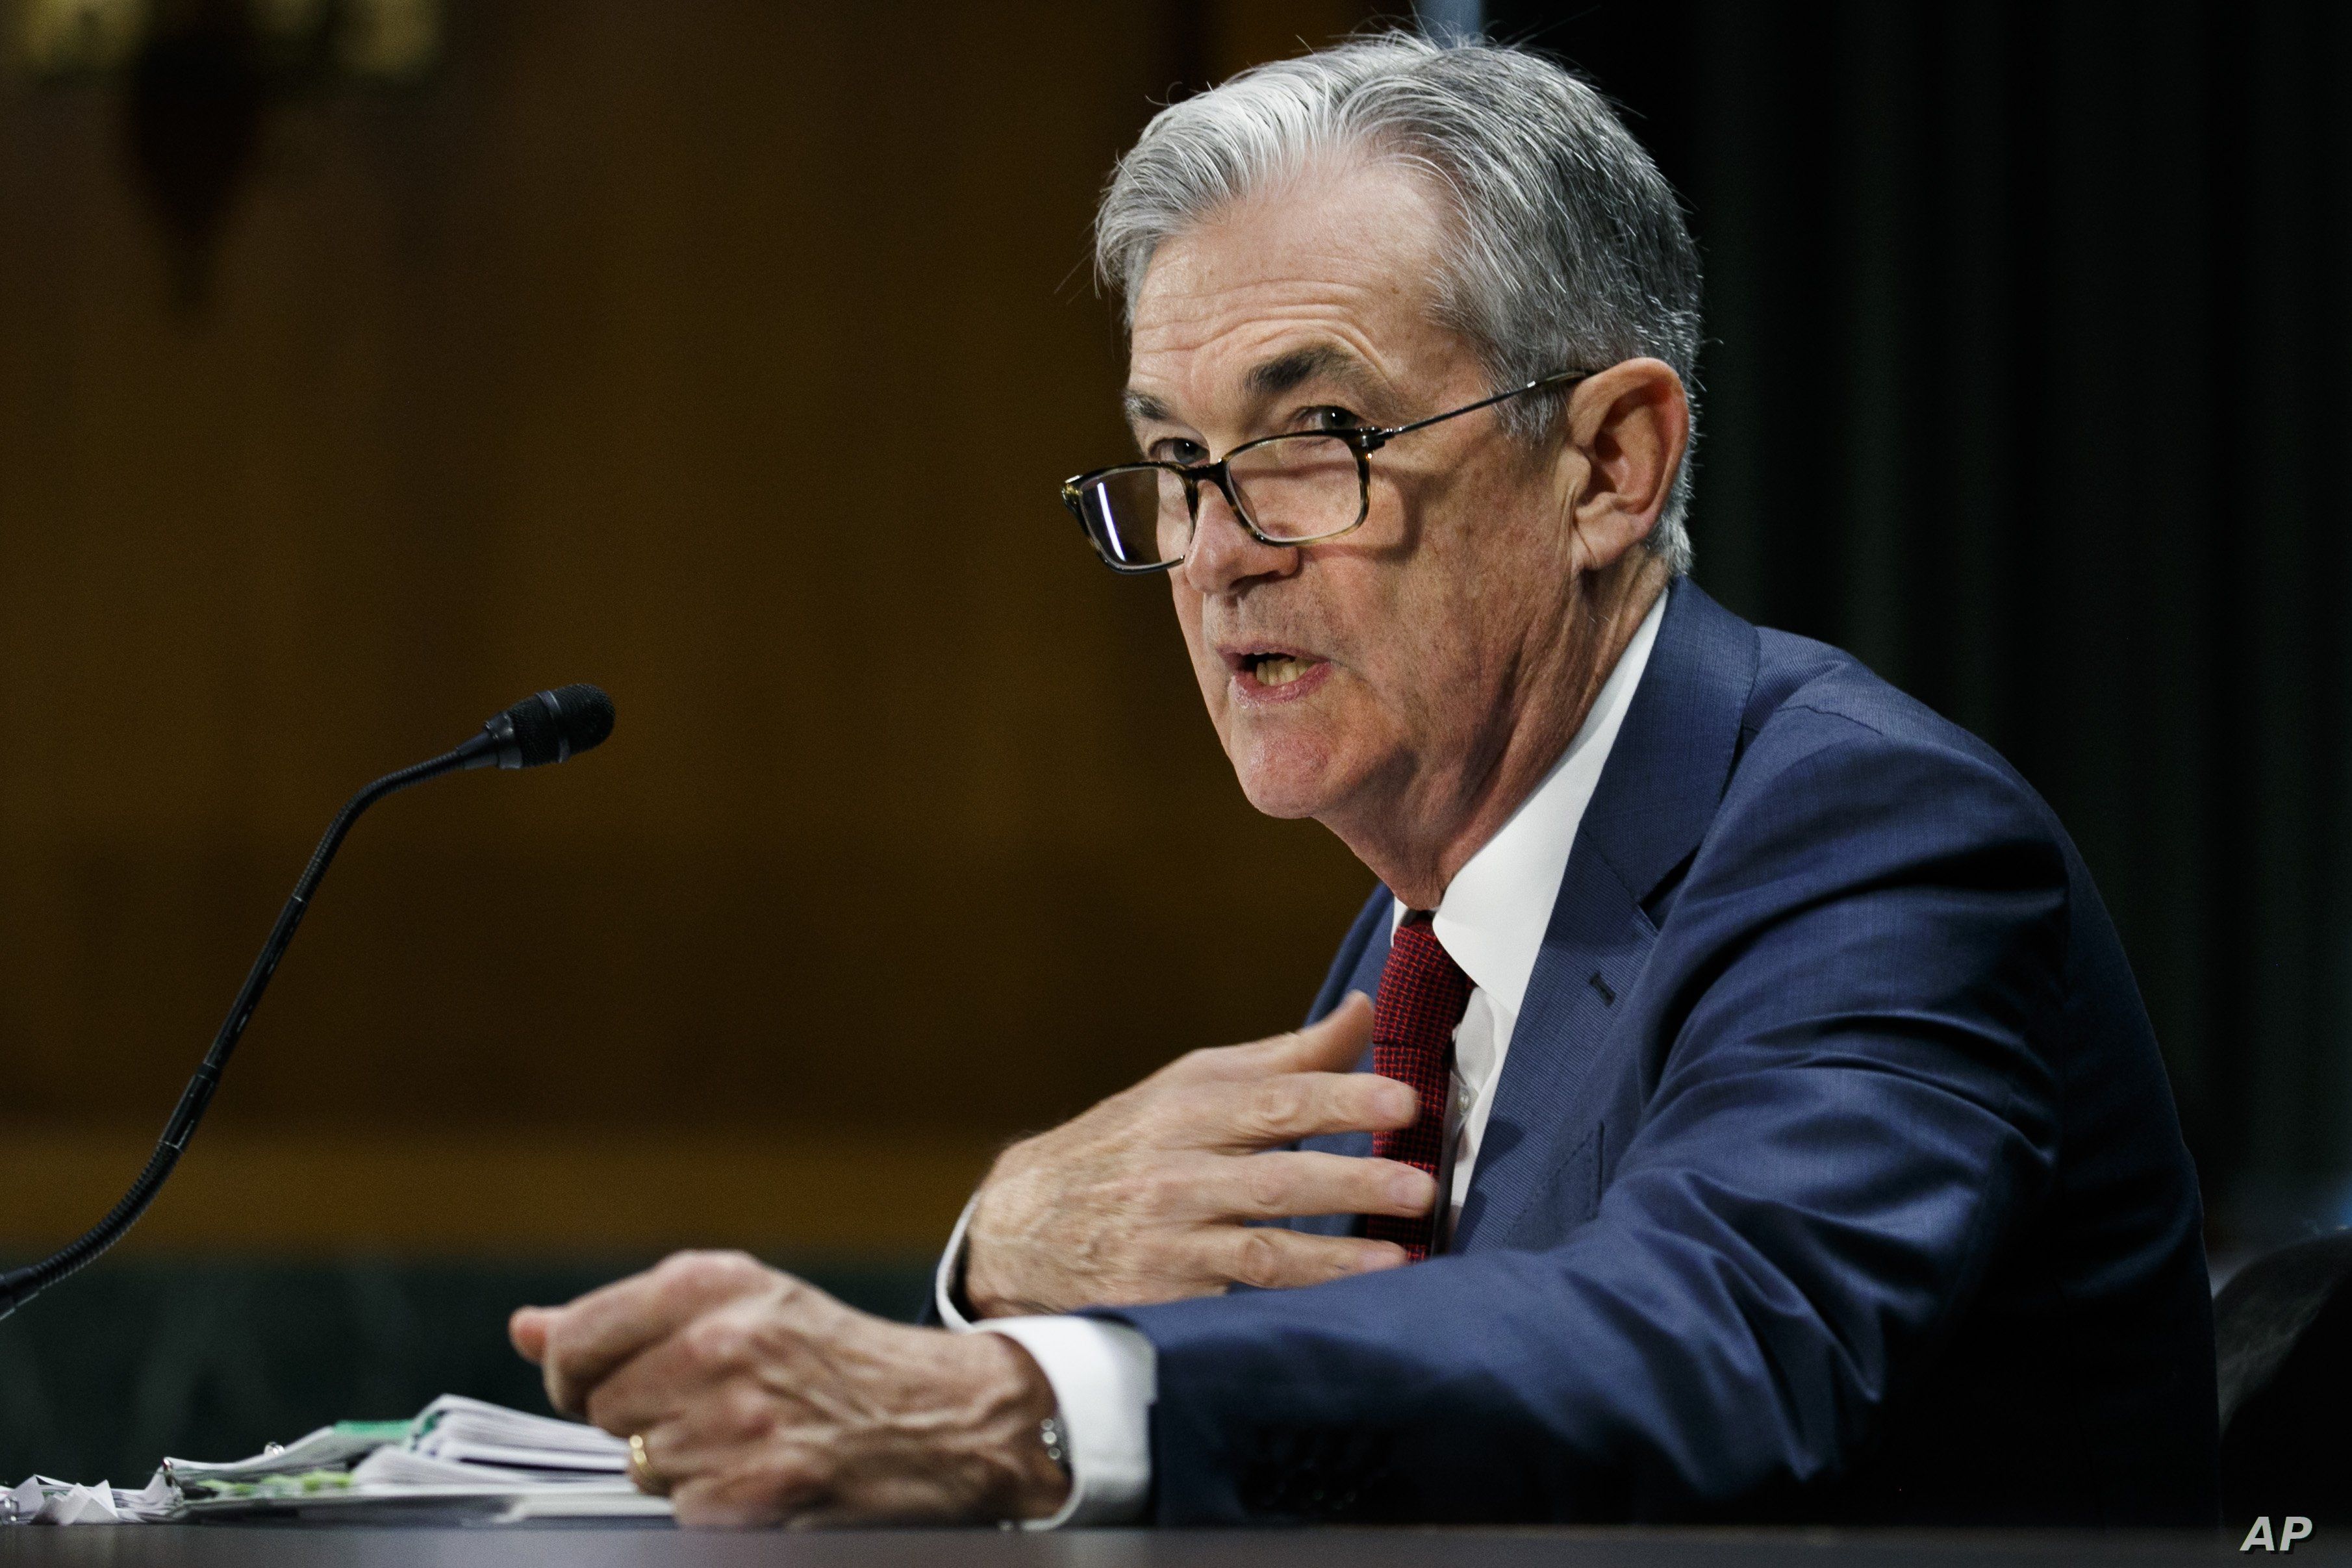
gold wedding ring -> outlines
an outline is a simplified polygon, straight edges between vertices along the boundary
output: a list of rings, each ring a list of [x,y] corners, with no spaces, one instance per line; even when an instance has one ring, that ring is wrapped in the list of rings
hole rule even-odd
[[[666,1495],[667,1488],[651,1466],[643,1434],[633,1434],[628,1439],[628,1468],[633,1482],[641,1491],[656,1496]]]

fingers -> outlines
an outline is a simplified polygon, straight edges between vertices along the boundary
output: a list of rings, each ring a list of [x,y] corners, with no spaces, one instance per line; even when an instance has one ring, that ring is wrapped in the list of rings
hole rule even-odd
[[[1170,1300],[1220,1289],[1231,1277],[1202,1267],[1202,1246],[1186,1232],[1243,1217],[1286,1217],[1326,1213],[1425,1214],[1435,1196],[1427,1178],[1373,1163],[1258,1166],[1255,1157],[1229,1162],[1244,1167],[1199,1190],[1199,1155],[1246,1156],[1320,1134],[1394,1131],[1413,1122],[1417,1099],[1405,1084],[1358,1070],[1372,1029],[1373,1008],[1360,994],[1350,994],[1328,1016],[1294,1035],[1192,1053],[1059,1128],[1006,1150],[983,1183],[967,1240],[965,1290],[983,1316],[1065,1310],[1087,1304]]]
[[[772,1478],[756,1474],[749,1476],[724,1474],[706,1479],[699,1477],[669,1490],[677,1524],[687,1529],[753,1529],[782,1523],[798,1523],[789,1494],[778,1490]]]
[[[750,1528],[795,1522],[825,1499],[827,1477],[820,1458],[788,1446],[778,1451],[748,1443],[741,1436],[704,1431],[697,1412],[643,1432],[649,1466],[664,1483],[677,1525],[687,1528]]]
[[[1357,1238],[1319,1237],[1280,1229],[1222,1227],[1205,1232],[1215,1274],[1233,1282],[1267,1289],[1300,1288],[1353,1275],[1400,1268],[1408,1260],[1403,1248],[1393,1244]]]
[[[1268,1152],[1239,1157],[1206,1156],[1185,1163],[1174,1197],[1177,1211],[1167,1217],[1181,1221],[1272,1220],[1322,1215],[1378,1215],[1413,1218],[1429,1213],[1437,1197],[1437,1182],[1426,1172],[1398,1162],[1311,1152]]]
[[[593,1291],[560,1309],[547,1310],[541,1359],[550,1401],[557,1409],[576,1414],[583,1408],[589,1391],[627,1360],[709,1309],[772,1284],[776,1275],[746,1255],[721,1253],[679,1253],[651,1270]]]
[[[759,1426],[760,1399],[740,1405],[723,1394],[731,1385],[747,1394],[757,1389],[762,1375],[792,1362],[812,1331],[822,1331],[812,1312],[797,1309],[796,1297],[817,1293],[794,1282],[787,1291],[735,1299],[700,1314],[613,1369],[585,1397],[584,1413],[593,1424],[617,1435],[641,1432],[684,1411],[692,1412],[700,1426],[723,1434],[730,1443],[746,1437]]]
[[[1168,1146],[1247,1152],[1332,1132],[1390,1131],[1409,1126],[1416,1114],[1417,1098],[1409,1086],[1375,1073],[1293,1073],[1247,1081],[1202,1084],[1169,1097],[1165,1111]]]
[[[1370,1043],[1373,1016],[1372,1004],[1360,992],[1349,992],[1328,1016],[1305,1028],[1247,1044],[1194,1050],[1157,1075],[1168,1082],[1196,1082],[1251,1079],[1292,1072],[1346,1072],[1357,1067]]]

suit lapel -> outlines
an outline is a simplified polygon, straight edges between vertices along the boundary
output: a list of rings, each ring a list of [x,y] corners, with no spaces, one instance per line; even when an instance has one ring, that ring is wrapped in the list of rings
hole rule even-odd
[[[1710,825],[1736,755],[1740,721],[1759,668],[1757,633],[1685,579],[1675,583],[1651,656],[1578,833],[1510,1044],[1454,1245],[1455,1252],[1507,1243],[1513,1223],[1601,1114],[1608,1075],[1592,1073],[1617,1003],[1633,989],[1657,934],[1641,903],[1689,856]]]

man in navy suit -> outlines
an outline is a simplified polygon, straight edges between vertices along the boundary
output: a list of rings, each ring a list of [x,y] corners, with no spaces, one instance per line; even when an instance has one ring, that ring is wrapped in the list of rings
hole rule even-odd
[[[1999,756],[1830,647],[1748,626],[1685,575],[1698,268],[1673,193],[1594,92],[1533,56],[1389,37],[1262,69],[1162,112],[1117,172],[1097,223],[1100,262],[1129,309],[1134,460],[1075,477],[1063,494],[1108,566],[1166,581],[1212,719],[1253,803],[1334,830],[1380,879],[1299,1034],[1196,1054],[999,1159],[948,1248],[936,1310],[951,1331],[878,1323],[746,1258],[693,1255],[514,1326],[558,1402],[633,1438],[638,1476],[695,1521],[1019,1518],[1032,1522],[1762,1519],[2210,1524],[2216,1511],[2214,1364],[2197,1191],[2156,1046],[2110,921],[2063,828]],[[1204,938],[1194,975],[1287,939],[1242,921]]]

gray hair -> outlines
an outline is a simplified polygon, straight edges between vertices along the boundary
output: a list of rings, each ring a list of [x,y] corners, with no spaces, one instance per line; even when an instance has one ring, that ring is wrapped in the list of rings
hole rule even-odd
[[[1096,266],[1103,284],[1119,296],[1130,328],[1136,294],[1159,245],[1226,205],[1330,152],[1364,151],[1401,159],[1432,177],[1454,209],[1438,289],[1439,318],[1474,342],[1501,390],[1567,368],[1598,368],[1630,357],[1654,356],[1675,368],[1696,402],[1700,326],[1700,261],[1675,192],[1599,92],[1564,68],[1526,50],[1476,42],[1442,43],[1395,31],[1253,68],[1160,111],[1115,169],[1096,216]],[[1692,553],[1685,523],[1690,484],[1687,457],[1646,546],[1678,574],[1688,571]],[[1555,426],[1563,400],[1543,395],[1504,405],[1508,427],[1522,439],[1539,440]]]

